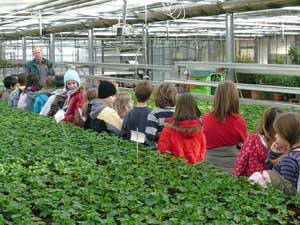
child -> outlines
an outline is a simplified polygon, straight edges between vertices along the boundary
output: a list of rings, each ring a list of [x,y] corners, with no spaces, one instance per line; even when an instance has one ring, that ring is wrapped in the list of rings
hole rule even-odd
[[[298,192],[300,191],[299,178],[300,156],[300,114],[293,112],[287,112],[285,113],[281,113],[276,119],[274,123],[274,128],[276,133],[274,142],[271,147],[271,151],[269,152],[268,156],[273,166],[273,170],[263,171],[263,173],[261,174],[257,172],[250,176],[249,180],[256,182],[264,186],[268,183],[272,183],[275,187],[287,193],[291,193],[297,190]]]
[[[158,88],[156,95],[155,102],[157,109],[152,110],[147,119],[147,124],[145,132],[146,134],[147,143],[151,146],[156,148],[157,147],[157,143],[161,132],[163,128],[165,118],[172,117],[175,110],[174,108],[176,104],[176,97],[177,91],[176,87],[172,84],[166,83],[162,83]]]
[[[54,78],[54,86],[57,89],[50,93],[50,96],[45,104],[42,109],[40,113],[40,115],[48,116],[50,117],[54,116],[57,111],[63,107],[65,100],[64,92],[65,94],[64,85],[64,76],[58,75],[57,74]]]
[[[82,115],[85,119],[83,127],[85,128],[83,129],[88,129],[92,128],[90,126],[91,120],[90,122],[90,117],[87,116],[87,112],[89,111],[90,113],[91,109],[91,101],[97,98],[97,89],[95,88],[90,88],[86,91],[85,102],[85,103],[82,109]]]
[[[163,129],[159,139],[158,146],[158,150],[162,153],[169,151],[171,152],[172,156],[185,158],[186,161],[190,164],[194,164],[204,160],[206,152],[206,143],[204,134],[202,128],[202,124],[200,121],[200,117],[201,113],[198,107],[194,97],[189,93],[185,93],[180,96],[178,100],[173,118],[169,118],[165,119],[165,128]]]
[[[46,79],[46,83],[45,88],[42,89],[39,93],[35,99],[33,108],[33,112],[39,114],[43,107],[47,101],[49,97],[51,91],[52,93],[54,86],[54,81],[53,77],[49,76]]]
[[[90,127],[95,131],[100,133],[105,131],[106,132],[115,134],[119,136],[122,125],[122,120],[117,113],[112,107],[115,100],[115,96],[117,91],[115,86],[112,82],[103,80],[105,81],[101,81],[98,87],[98,98],[91,101],[91,111],[86,112],[88,116],[87,120],[90,120]]]
[[[65,94],[65,102],[63,108],[65,112],[65,116],[63,120],[63,121],[71,123],[77,126],[81,126],[82,125],[78,123],[75,118],[75,114],[77,113],[79,109],[81,109],[84,103],[84,97],[85,95],[80,86],[80,79],[78,73],[74,70],[69,70],[65,73],[64,78],[64,82],[65,88],[67,91]]]
[[[256,133],[248,137],[244,143],[242,147],[239,155],[234,167],[233,174],[235,176],[251,176],[255,171],[261,172],[266,169],[265,162],[267,156],[267,152],[274,140],[275,136],[275,132],[273,127],[273,123],[276,118],[282,111],[277,108],[270,108],[265,111],[259,127]]]
[[[14,90],[18,88],[18,83],[16,77],[12,76],[6,76],[3,81],[5,89],[2,94],[1,99],[3,101],[5,101],[9,103],[9,105],[11,105],[9,101],[9,98],[11,94]]]
[[[18,77],[19,88],[21,92],[25,90],[27,82],[27,77],[26,75],[22,73],[23,74],[19,74]]]
[[[148,107],[147,106],[151,96],[153,88],[151,83],[148,81],[143,81],[139,83],[138,83],[135,89],[135,94],[138,104],[137,102],[137,107],[136,107],[128,112],[125,116],[122,127],[121,136],[122,138],[130,140],[131,138],[131,130],[132,130],[136,131],[138,128],[138,132],[140,132],[145,133],[147,118],[152,109]]]
[[[17,79],[18,83],[18,88],[17,88],[10,94],[9,99],[9,105],[13,107],[17,107],[21,93],[25,90],[26,87],[27,79],[25,74],[19,74]]]
[[[37,95],[35,92],[39,91],[39,89],[40,89],[38,76],[30,74],[30,75],[27,76],[27,81],[25,89],[20,95],[19,102],[18,100],[17,108],[25,110],[33,111],[33,109],[34,101]]]
[[[38,76],[34,75],[31,75],[31,74],[27,76],[27,81],[26,88],[24,88],[28,91],[35,92],[40,90],[39,80]]]
[[[231,174],[234,164],[239,153],[238,146],[241,146],[248,136],[248,132],[246,122],[240,113],[238,91],[235,85],[232,81],[226,80],[226,81],[219,83],[215,94],[213,107],[213,111],[204,115],[203,118],[203,125],[207,143],[207,161],[222,168]]]
[[[125,116],[128,111],[132,109],[133,105],[132,100],[130,94],[126,93],[118,93],[117,95],[116,93],[116,98],[113,104],[113,108],[116,110],[122,120]]]

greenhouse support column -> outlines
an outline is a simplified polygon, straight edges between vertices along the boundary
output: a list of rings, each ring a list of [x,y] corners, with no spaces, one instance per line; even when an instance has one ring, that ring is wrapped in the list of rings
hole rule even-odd
[[[26,38],[24,37],[22,37],[22,59],[24,64],[24,68],[25,70],[26,56]]]
[[[143,35],[143,51],[144,63],[146,67],[145,68],[144,72],[143,77],[148,76],[149,76],[152,81],[153,77],[153,73],[152,75],[148,74],[148,68],[147,70],[148,60],[148,30],[147,13],[147,5],[146,3],[144,7],[145,11],[144,18]]]
[[[50,38],[49,53],[49,59],[53,62],[55,62],[55,41],[54,39],[55,37],[53,33],[50,33]]]
[[[104,40],[101,40],[101,62],[104,63],[105,62],[104,59],[105,61],[104,56]],[[104,68],[101,69],[102,73],[103,75],[104,73]]]
[[[144,25],[143,34],[143,51],[144,63],[147,67],[148,63],[148,25],[146,24]],[[148,75],[148,71],[146,67],[145,69],[145,73],[144,76],[147,76]]]
[[[259,64],[260,62],[260,38],[258,37],[256,37],[255,42],[254,54],[254,58],[255,62]]]
[[[226,62],[229,63],[233,63],[234,61],[234,24],[233,22],[234,18],[233,13],[227,13],[226,16]],[[227,79],[230,80],[234,80],[234,76],[233,75],[234,71],[232,69],[228,69],[227,75]]]
[[[94,46],[94,36],[93,29],[89,29],[88,34],[88,59],[89,63],[94,63],[94,56],[93,52]],[[89,76],[91,76],[95,75],[95,67],[96,66],[92,65],[90,66],[89,67]],[[94,83],[94,80],[92,79],[90,79],[89,84],[90,82],[90,87],[92,87]]]
[[[5,60],[5,56],[4,41],[2,40],[0,40],[0,60]],[[4,77],[6,72],[4,67],[2,70],[1,78],[2,77]]]
[[[271,47],[271,42],[272,40],[270,36],[268,36],[267,50],[268,54],[268,62],[267,60],[268,65],[270,62],[271,64],[272,58],[271,52],[272,54]]]

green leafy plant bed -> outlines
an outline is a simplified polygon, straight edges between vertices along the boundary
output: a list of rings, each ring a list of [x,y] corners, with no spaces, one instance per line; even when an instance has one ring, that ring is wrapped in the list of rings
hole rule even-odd
[[[0,102],[0,131],[1,137],[0,150],[0,224],[250,224],[299,224],[299,220],[293,219],[294,212],[287,209],[286,205],[300,205],[298,196],[286,196],[282,193],[271,188],[263,189],[257,186],[252,186],[244,178],[238,179],[225,174],[205,162],[191,167],[180,159],[173,158],[169,161],[150,148],[140,147],[139,156],[139,165],[137,166],[135,144],[106,134],[98,135],[90,131],[86,131],[67,124],[57,125],[53,120],[10,108]],[[255,121],[257,112],[251,111]],[[243,111],[248,114],[250,108]]]

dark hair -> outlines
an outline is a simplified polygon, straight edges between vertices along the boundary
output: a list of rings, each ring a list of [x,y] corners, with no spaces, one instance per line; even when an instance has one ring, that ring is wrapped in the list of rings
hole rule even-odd
[[[239,100],[238,91],[235,84],[231,81],[227,80],[220,83],[217,88],[216,91],[214,99],[213,111],[213,115],[217,117],[221,122],[226,122],[227,115],[230,114],[233,116],[237,116],[240,114],[239,111]]]
[[[26,88],[31,87],[38,87],[39,89],[39,77],[37,75],[29,74],[27,77],[27,81]]]
[[[178,98],[174,115],[173,114],[173,118],[176,123],[182,121],[186,120],[190,120],[199,119],[201,115],[201,112],[197,105],[197,103],[194,97],[194,96],[189,93],[184,93]]]
[[[56,88],[59,88],[64,87],[64,76],[62,75],[56,75],[54,78],[54,84]]]
[[[176,87],[172,84],[166,83],[164,83],[160,85],[157,90],[155,101],[156,106],[160,108],[173,107],[176,105],[176,97],[177,91]]]
[[[16,77],[12,76],[8,76],[6,77],[5,77],[3,81],[5,88],[10,89],[10,88],[15,86],[17,84],[17,80]]]
[[[263,117],[257,130],[257,133],[261,134],[265,136],[268,143],[268,146],[269,148],[274,140],[275,134],[274,125],[273,127],[274,122],[278,115],[282,113],[282,111],[278,108],[274,107],[270,107],[272,108],[268,108],[263,114]]]
[[[152,84],[148,81],[143,81],[139,83],[138,83],[135,88],[135,95],[137,99],[138,102],[146,102],[150,97],[152,93],[153,88]]]
[[[19,84],[22,86],[26,86],[27,80],[27,76],[25,74],[21,73],[22,74],[19,74],[17,79]]]

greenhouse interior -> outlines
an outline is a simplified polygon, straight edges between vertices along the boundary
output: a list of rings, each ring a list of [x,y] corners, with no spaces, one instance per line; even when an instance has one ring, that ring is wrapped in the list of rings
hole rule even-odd
[[[273,167],[266,179],[264,172],[268,170],[267,161],[274,161],[266,158],[277,140],[276,119],[282,118],[277,115],[271,131],[263,127],[269,107],[273,107],[293,117],[300,109],[300,0],[102,0],[2,0],[0,4],[0,87],[2,94],[16,84],[22,86],[19,79],[25,75],[27,83],[31,75],[29,63],[34,63],[36,48],[48,63],[44,68],[34,64],[39,73],[64,77],[65,101],[49,119],[52,104],[46,117],[35,115],[36,99],[29,111],[13,108],[28,109],[28,100],[25,106],[18,107],[24,90],[20,90],[17,103],[0,101],[0,131],[2,138],[0,146],[0,224],[217,224],[300,224],[300,160],[293,159],[297,163],[297,181],[294,186],[280,173],[280,163],[299,147],[297,143],[289,144],[289,150],[280,153],[283,159]],[[74,71],[80,78],[76,91],[83,89],[96,91],[96,99],[101,99],[100,85],[108,82],[117,86],[108,86],[111,95],[123,93],[129,93],[133,106],[140,103],[136,94],[138,85],[144,82],[152,84],[155,91],[163,84],[170,84],[176,88],[177,102],[186,94],[191,95],[201,111],[198,116],[204,135],[205,149],[212,153],[204,122],[205,114],[216,111],[217,97],[221,92],[220,84],[233,84],[238,92],[239,110],[230,113],[241,116],[246,124],[246,137],[259,133],[266,136],[264,148],[263,172],[259,171],[259,179],[269,184],[256,183],[247,176],[230,174],[207,159],[192,165],[185,156],[168,149],[169,155],[160,154],[147,140],[147,131],[131,130],[131,139],[125,140],[112,134],[105,120],[107,132],[99,132],[93,129],[81,129],[90,116],[82,116],[81,108],[72,118],[77,121],[75,125],[65,121],[71,99],[66,78],[69,71]],[[150,108],[161,108],[152,94],[147,101]],[[235,143],[241,155],[248,139],[243,137],[241,142]],[[5,83],[8,77],[18,78],[14,85]],[[274,172],[281,183],[275,187],[273,178]],[[177,105],[167,105],[175,108],[174,127],[180,123],[175,118]],[[168,126],[163,121],[161,125],[162,134]],[[32,90],[26,84],[27,100]],[[215,136],[226,128],[216,128]],[[90,101],[86,90],[83,101]],[[47,100],[55,92],[47,93]],[[294,121],[294,134],[298,131]],[[125,115],[120,131],[124,128]],[[226,97],[224,93],[220,98],[224,101]],[[57,115],[62,109],[64,116]],[[160,138],[155,147],[159,148]],[[235,155],[236,160],[243,156]],[[42,115],[43,108],[37,113]],[[8,98],[12,98],[13,89]],[[49,73],[49,66],[54,72]],[[222,157],[229,157],[226,152]]]

